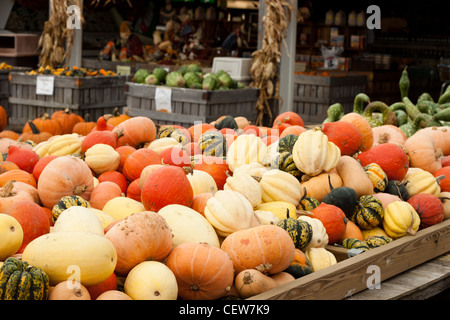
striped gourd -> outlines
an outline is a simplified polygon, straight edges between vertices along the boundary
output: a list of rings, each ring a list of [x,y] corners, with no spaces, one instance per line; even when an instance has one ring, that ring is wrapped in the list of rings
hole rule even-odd
[[[226,157],[226,150],[227,146],[226,139],[220,132],[214,131],[209,131],[202,134],[198,142],[203,155],[207,156],[211,156]]]
[[[293,241],[296,248],[303,250],[309,244],[312,239],[313,230],[311,226],[308,222],[302,220],[298,220],[293,218],[288,217],[285,219],[283,219],[278,222],[277,225],[287,231]]]
[[[378,226],[382,222],[384,215],[384,211],[383,206],[381,201],[372,195],[364,195],[360,197],[353,213],[350,220],[359,226],[362,230],[368,230]]]
[[[364,251],[366,251],[370,249],[366,242],[355,238],[347,238],[342,241],[342,245],[344,248],[351,249],[358,249]]]
[[[0,300],[46,300],[48,296],[49,283],[49,279],[46,273],[42,270],[33,266],[31,266],[26,262],[10,256],[3,264],[0,270]]]
[[[176,128],[170,125],[166,125],[159,127],[157,137],[158,139],[166,137],[170,137],[172,133],[176,130]]]
[[[183,145],[186,145],[189,141],[188,137],[179,129],[169,125],[164,125],[159,128],[157,136],[158,139],[169,137],[173,138],[177,141]]]
[[[284,153],[279,153],[274,159],[272,162],[271,166],[288,173],[296,177],[300,177],[303,173],[297,168],[293,159],[293,155],[289,152],[282,152]]]
[[[88,208],[90,207],[90,203],[86,200],[81,197],[76,195],[71,195],[73,196],[66,196],[62,197],[58,203],[53,206],[52,211],[52,217],[53,223],[55,223],[61,213],[68,208],[72,206],[80,206]]]
[[[307,191],[305,187],[304,190],[303,195],[297,207],[300,210],[306,211],[310,211],[319,206],[320,204],[320,202],[318,200],[311,196],[307,196]]]
[[[386,174],[381,167],[381,166],[376,163],[371,163],[364,167],[364,169],[374,187],[374,191],[377,192],[384,192],[388,183],[388,178]]]
[[[366,242],[366,243],[370,249],[376,248],[391,242],[393,241],[393,239],[387,236],[372,236],[364,241]]]
[[[292,153],[293,148],[295,144],[298,139],[298,135],[289,134],[284,137],[280,138],[278,144],[278,151],[280,154],[286,152]]]

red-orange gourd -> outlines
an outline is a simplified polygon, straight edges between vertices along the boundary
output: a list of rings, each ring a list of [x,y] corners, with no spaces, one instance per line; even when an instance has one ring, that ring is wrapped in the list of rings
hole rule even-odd
[[[105,204],[110,200],[117,197],[121,196],[122,192],[120,188],[116,183],[109,181],[105,181],[97,184],[93,190],[91,194],[89,202],[92,207],[99,210],[102,210]]]
[[[115,127],[113,131],[118,133],[120,130],[123,134],[118,141],[118,146],[129,145],[135,148],[146,143],[153,141],[156,137],[156,127],[154,123],[150,118],[146,117],[136,116],[138,117],[133,117],[122,122]]]
[[[128,187],[128,181],[124,175],[121,172],[117,171],[107,171],[99,175],[98,178],[99,182],[110,181],[115,183],[120,187],[122,192],[125,194]]]
[[[158,153],[153,150],[146,148],[140,148],[129,155],[125,161],[122,171],[125,177],[130,181],[132,181],[139,178],[143,169],[147,166],[153,164],[161,164],[162,159]]]
[[[361,149],[362,143],[362,132],[351,123],[343,121],[337,121],[323,124],[322,128],[322,132],[327,136],[329,141],[333,142],[334,144],[338,146],[341,151],[341,155],[345,155],[352,156]]]
[[[328,204],[322,202],[319,206],[315,208],[311,211],[313,215],[310,217],[319,219],[321,221],[325,228],[329,238],[329,244],[340,243],[342,240],[346,231],[346,225],[348,221],[345,214],[341,209],[336,206]]]
[[[202,156],[196,163],[193,168],[194,170],[198,170],[206,172],[210,174],[213,178],[216,183],[218,190],[222,190],[227,178],[233,174],[229,169],[228,165],[224,159],[214,156]]]
[[[5,160],[15,163],[20,169],[25,171],[32,174],[34,167],[39,160],[39,156],[37,154],[34,150],[27,149],[18,147],[19,146],[11,145],[8,151],[8,154]]]

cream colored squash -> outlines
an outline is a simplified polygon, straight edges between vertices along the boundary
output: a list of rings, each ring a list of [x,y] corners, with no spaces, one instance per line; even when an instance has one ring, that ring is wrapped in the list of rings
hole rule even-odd
[[[271,212],[280,220],[285,219],[289,216],[290,217],[297,217],[296,213],[297,207],[291,203],[283,201],[272,201],[274,202],[261,203],[256,209],[256,210],[263,211],[267,211]]]
[[[315,272],[324,269],[333,265],[337,263],[336,257],[335,257],[333,253],[324,248],[309,248],[305,253],[305,254],[309,261],[311,265],[312,271]]]
[[[7,214],[0,213],[0,261],[3,261],[10,256],[16,253],[22,245],[24,234],[21,225],[17,219]]]
[[[355,190],[357,194],[358,198],[364,195],[370,195],[374,193],[373,186],[372,182],[359,162],[355,158],[348,156],[341,156],[336,167],[337,172],[341,179],[344,187],[349,187]]]
[[[223,190],[232,190],[241,193],[251,203],[253,208],[256,208],[262,201],[262,192],[261,187],[259,182],[254,179],[251,175],[247,174],[235,174],[227,178]]]
[[[298,204],[302,196],[302,188],[300,183],[297,178],[290,174],[286,172],[282,171],[278,169],[272,169],[263,174],[260,184],[262,192],[262,201],[265,202],[282,201],[291,203],[294,205]]]
[[[183,205],[174,204],[168,205],[159,210],[158,212],[166,221],[172,231],[173,237],[173,248],[180,244],[188,242],[193,243],[207,243],[212,246],[216,247],[220,247],[218,236],[214,228],[207,219],[196,211]]]
[[[119,167],[120,161],[120,155],[112,146],[105,144],[98,143],[89,148],[85,153],[85,158],[84,160],[89,167],[97,174],[103,173],[107,171],[115,171]]]
[[[414,172],[410,173],[407,178],[403,179],[407,182],[405,186],[408,192],[411,197],[417,194],[422,193],[428,193],[437,196],[441,193],[441,189],[437,179],[434,175],[429,172],[424,170]]]
[[[227,190],[219,190],[212,198],[208,199],[204,212],[206,218],[215,229],[218,235],[226,237],[228,235],[236,231],[249,228],[255,223],[255,217],[253,208],[251,204],[243,195],[238,192]]]
[[[91,207],[87,209],[91,210],[96,215],[100,222],[104,230],[110,223],[111,223],[115,221],[115,219],[111,216],[105,212],[101,210],[94,208]]]
[[[383,226],[384,231],[386,232],[388,236],[394,239],[400,238],[407,235],[414,235],[418,231],[420,224],[420,217],[411,204],[407,202],[401,201],[395,201],[390,203],[384,211]]]
[[[134,267],[128,274],[125,280],[124,287],[124,292],[134,300],[176,300],[178,296],[178,287],[175,275],[173,273],[165,264],[157,261],[144,261]]]
[[[36,153],[42,158],[47,155],[54,155],[61,156],[73,154],[81,153],[82,138],[78,134],[74,133],[72,134],[67,134],[54,136],[47,140],[38,144],[33,148]]]
[[[260,222],[265,225],[277,225],[277,224],[280,220],[274,213],[270,211],[256,210],[255,209],[255,214]]]
[[[443,204],[444,210],[444,220],[450,219],[450,192],[441,192],[439,196],[440,197]]]
[[[244,134],[237,137],[230,146],[227,152],[227,162],[229,167],[232,172],[237,168],[245,164],[249,164],[255,162],[265,165],[268,163],[267,148],[262,139],[254,134]]]
[[[93,179],[94,182],[93,185],[95,189],[95,185],[96,187],[99,183],[99,182],[98,178],[94,176]]]
[[[257,162],[253,162],[251,163],[242,165],[235,169],[236,170],[232,173],[235,175],[245,174],[249,174],[249,175],[257,178],[261,178],[263,174],[269,170],[269,168]]]
[[[89,232],[95,233],[100,235],[104,235],[104,229],[100,221],[97,216],[93,211],[88,208],[80,206],[71,206],[65,210],[60,214],[53,227],[51,232],[72,232],[76,231]]]
[[[328,138],[322,131],[313,129],[315,130],[308,130],[300,134],[295,144],[294,145],[292,153],[294,162],[299,170],[310,176],[315,176],[323,172],[328,172],[335,168],[341,155],[340,149],[333,143],[328,141]]]
[[[123,218],[130,215],[134,213],[145,211],[145,208],[142,203],[136,200],[126,197],[117,197],[108,201],[103,208],[102,211],[108,214],[116,220]]]
[[[199,194],[211,192],[214,193],[218,191],[217,185],[214,179],[208,172],[200,170],[193,170],[193,172],[186,175],[190,183],[194,193],[194,196]]]
[[[311,248],[324,248],[328,245],[329,239],[328,235],[324,226],[322,222],[318,219],[310,217],[305,215],[298,216],[298,220],[300,220],[308,222],[311,226],[313,231],[312,238],[310,242],[306,247],[304,250],[305,251]]]
[[[70,278],[75,279],[85,286],[91,286],[104,281],[113,274],[117,261],[117,253],[112,243],[103,236],[90,232],[55,232],[43,235],[31,241],[26,247],[22,255],[22,259],[28,262],[29,264],[42,269],[48,275],[51,286]]]
[[[178,147],[182,147],[182,145],[175,139],[171,137],[162,137],[164,138],[157,139],[151,142],[147,147],[149,149],[154,151],[159,154],[164,150],[168,148],[178,146]]]

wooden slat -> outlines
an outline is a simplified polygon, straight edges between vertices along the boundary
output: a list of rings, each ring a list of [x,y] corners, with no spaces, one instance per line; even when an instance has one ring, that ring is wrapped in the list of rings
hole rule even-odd
[[[323,299],[330,300],[340,300],[367,289],[367,281],[371,274],[367,271],[369,266],[376,265],[381,269],[380,278],[382,282],[405,271],[450,251],[450,219],[441,223],[419,231],[413,236],[406,236],[378,248],[373,249],[308,275],[286,284],[250,298],[248,300],[295,300],[306,299],[319,300]]]

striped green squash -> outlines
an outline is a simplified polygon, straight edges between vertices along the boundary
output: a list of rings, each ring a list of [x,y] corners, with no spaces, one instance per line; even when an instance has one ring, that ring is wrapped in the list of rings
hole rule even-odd
[[[359,226],[362,230],[369,230],[374,228],[378,226],[382,221],[384,217],[384,211],[383,206],[381,201],[372,195],[364,195],[360,197],[353,213],[351,216],[350,220]]]
[[[217,131],[209,131],[202,134],[198,142],[203,155],[210,156],[225,157],[226,155],[227,144],[226,139],[223,134]]]
[[[73,196],[65,196],[61,198],[59,202],[54,205],[52,209],[52,217],[53,223],[55,223],[61,213],[68,208],[72,206],[82,206],[88,208],[90,207],[90,203],[88,201],[81,197],[76,195],[71,195]]]
[[[305,187],[304,190],[302,198],[301,198],[297,207],[299,210],[308,211],[312,211],[312,210],[320,205],[320,203],[317,199],[313,198],[315,197],[307,196],[307,191]]]
[[[164,126],[160,126],[158,130],[157,139],[160,139],[166,137],[170,137],[172,133],[176,130],[176,128],[170,125],[162,125]]]
[[[364,169],[374,187],[374,191],[377,192],[384,192],[388,183],[388,178],[386,174],[381,167],[381,166],[376,163],[371,163],[364,167]]]
[[[299,136],[297,135],[289,134],[284,137],[280,138],[278,144],[278,151],[280,154],[286,152],[292,153],[293,148]]]
[[[368,245],[367,245],[365,241],[354,238],[347,238],[342,241],[342,245],[344,248],[351,249],[358,249],[364,251],[366,251],[370,249]]]
[[[302,173],[297,167],[294,162],[292,153],[288,152],[278,153],[277,155],[273,160],[271,164],[272,167],[291,174],[292,175],[298,178],[302,175]]]
[[[387,236],[372,236],[368,238],[365,241],[367,245],[370,249],[376,248],[391,242],[393,241],[393,239]]]
[[[312,239],[313,231],[312,226],[308,222],[288,217],[288,218],[280,220],[276,225],[287,231],[293,241],[295,247],[303,251],[309,243],[310,243]]]
[[[41,269],[30,265],[25,261],[12,257],[8,257],[0,268],[0,300],[46,300],[48,296],[49,283],[49,279],[46,273]]]

